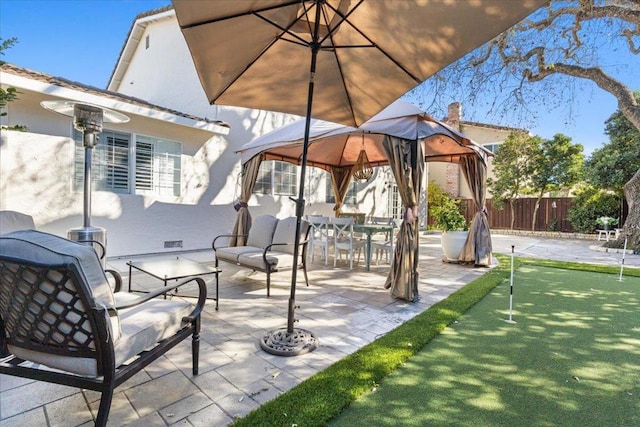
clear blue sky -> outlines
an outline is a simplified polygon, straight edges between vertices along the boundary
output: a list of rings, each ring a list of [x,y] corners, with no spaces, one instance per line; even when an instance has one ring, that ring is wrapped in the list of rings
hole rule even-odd
[[[18,43],[6,51],[1,60],[26,68],[105,89],[134,18],[140,13],[169,5],[168,0],[0,0],[0,36],[3,40],[16,36]],[[604,122],[617,108],[617,102],[613,97],[592,85],[593,89],[585,91],[570,117],[563,111],[541,111],[539,125],[529,128],[532,132],[545,138],[550,138],[558,132],[572,137],[573,142],[584,144],[586,155],[607,141],[607,137],[603,134]],[[507,126],[520,127],[518,123],[500,122],[497,118],[478,112],[469,112],[463,108],[464,119]],[[640,62],[633,73],[620,77],[634,89],[640,90]],[[443,118],[445,112],[429,111],[436,117]],[[639,60],[624,54],[620,61]]]
[[[3,53],[2,60],[22,67],[101,88],[105,88],[135,17],[141,13],[172,4],[169,0],[0,0],[0,37],[5,40],[15,36],[19,42]]]

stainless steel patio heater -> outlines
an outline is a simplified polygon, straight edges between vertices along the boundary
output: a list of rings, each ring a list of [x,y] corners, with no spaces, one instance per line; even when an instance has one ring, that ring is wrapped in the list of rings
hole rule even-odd
[[[84,180],[83,187],[84,195],[83,218],[83,226],[69,229],[66,236],[71,240],[90,243],[96,246],[103,246],[96,249],[101,256],[103,265],[106,258],[106,229],[99,227],[91,226],[91,176],[92,150],[98,143],[99,139],[98,134],[103,130],[103,122],[118,123],[124,123],[129,121],[129,117],[118,112],[98,106],[84,103],[79,103],[71,101],[57,100],[53,101],[42,101],[41,106],[47,109],[68,117],[73,117],[73,125],[75,129],[83,133],[83,145],[85,149],[84,164]]]

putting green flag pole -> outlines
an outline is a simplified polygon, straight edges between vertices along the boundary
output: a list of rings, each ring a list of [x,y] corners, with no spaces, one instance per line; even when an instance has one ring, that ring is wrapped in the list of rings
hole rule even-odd
[[[517,323],[513,320],[512,316],[513,298],[513,287],[514,265],[514,244],[510,247],[512,248],[511,256],[510,279],[510,287],[509,310],[509,319],[505,322],[512,324]]]
[[[622,282],[623,280],[623,274],[625,258],[626,253],[627,243],[628,237],[625,237],[623,252],[621,263],[620,273],[618,281]]]

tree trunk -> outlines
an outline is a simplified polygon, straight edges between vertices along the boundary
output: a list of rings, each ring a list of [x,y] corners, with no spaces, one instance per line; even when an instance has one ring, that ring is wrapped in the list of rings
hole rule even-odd
[[[515,214],[514,199],[509,199],[511,217],[510,220],[510,229],[513,230],[515,221]]]
[[[625,237],[627,237],[627,248],[633,249],[635,253],[640,253],[640,168],[631,179],[624,187],[624,192],[629,208],[628,215],[625,222],[620,237],[610,246],[619,247],[623,247]]]
[[[537,216],[539,209],[540,202],[543,196],[545,189],[544,187],[539,194],[534,206],[534,212],[533,210],[531,229],[533,231],[535,231],[535,227],[537,218]]]

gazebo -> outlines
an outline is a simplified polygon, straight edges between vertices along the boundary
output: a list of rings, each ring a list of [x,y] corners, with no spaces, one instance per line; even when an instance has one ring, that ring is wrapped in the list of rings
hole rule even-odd
[[[434,119],[414,105],[399,99],[358,128],[317,120],[312,120],[306,164],[324,169],[330,173],[336,200],[335,210],[339,209],[345,197],[354,173],[363,167],[361,152],[366,153],[366,163],[372,167],[389,165],[396,181],[404,210],[404,220],[397,235],[393,263],[385,284],[394,297],[412,301],[417,297],[418,227],[417,216],[425,163],[434,161],[458,163],[472,194],[476,211],[471,224],[468,238],[458,261],[483,266],[491,265],[491,239],[485,204],[487,160],[490,153],[479,145],[451,127]],[[253,191],[260,164],[263,160],[277,160],[297,164],[302,162],[304,122],[300,121],[275,130],[244,145],[238,150],[242,161],[242,191],[234,233],[243,234],[252,225],[247,203]]]

